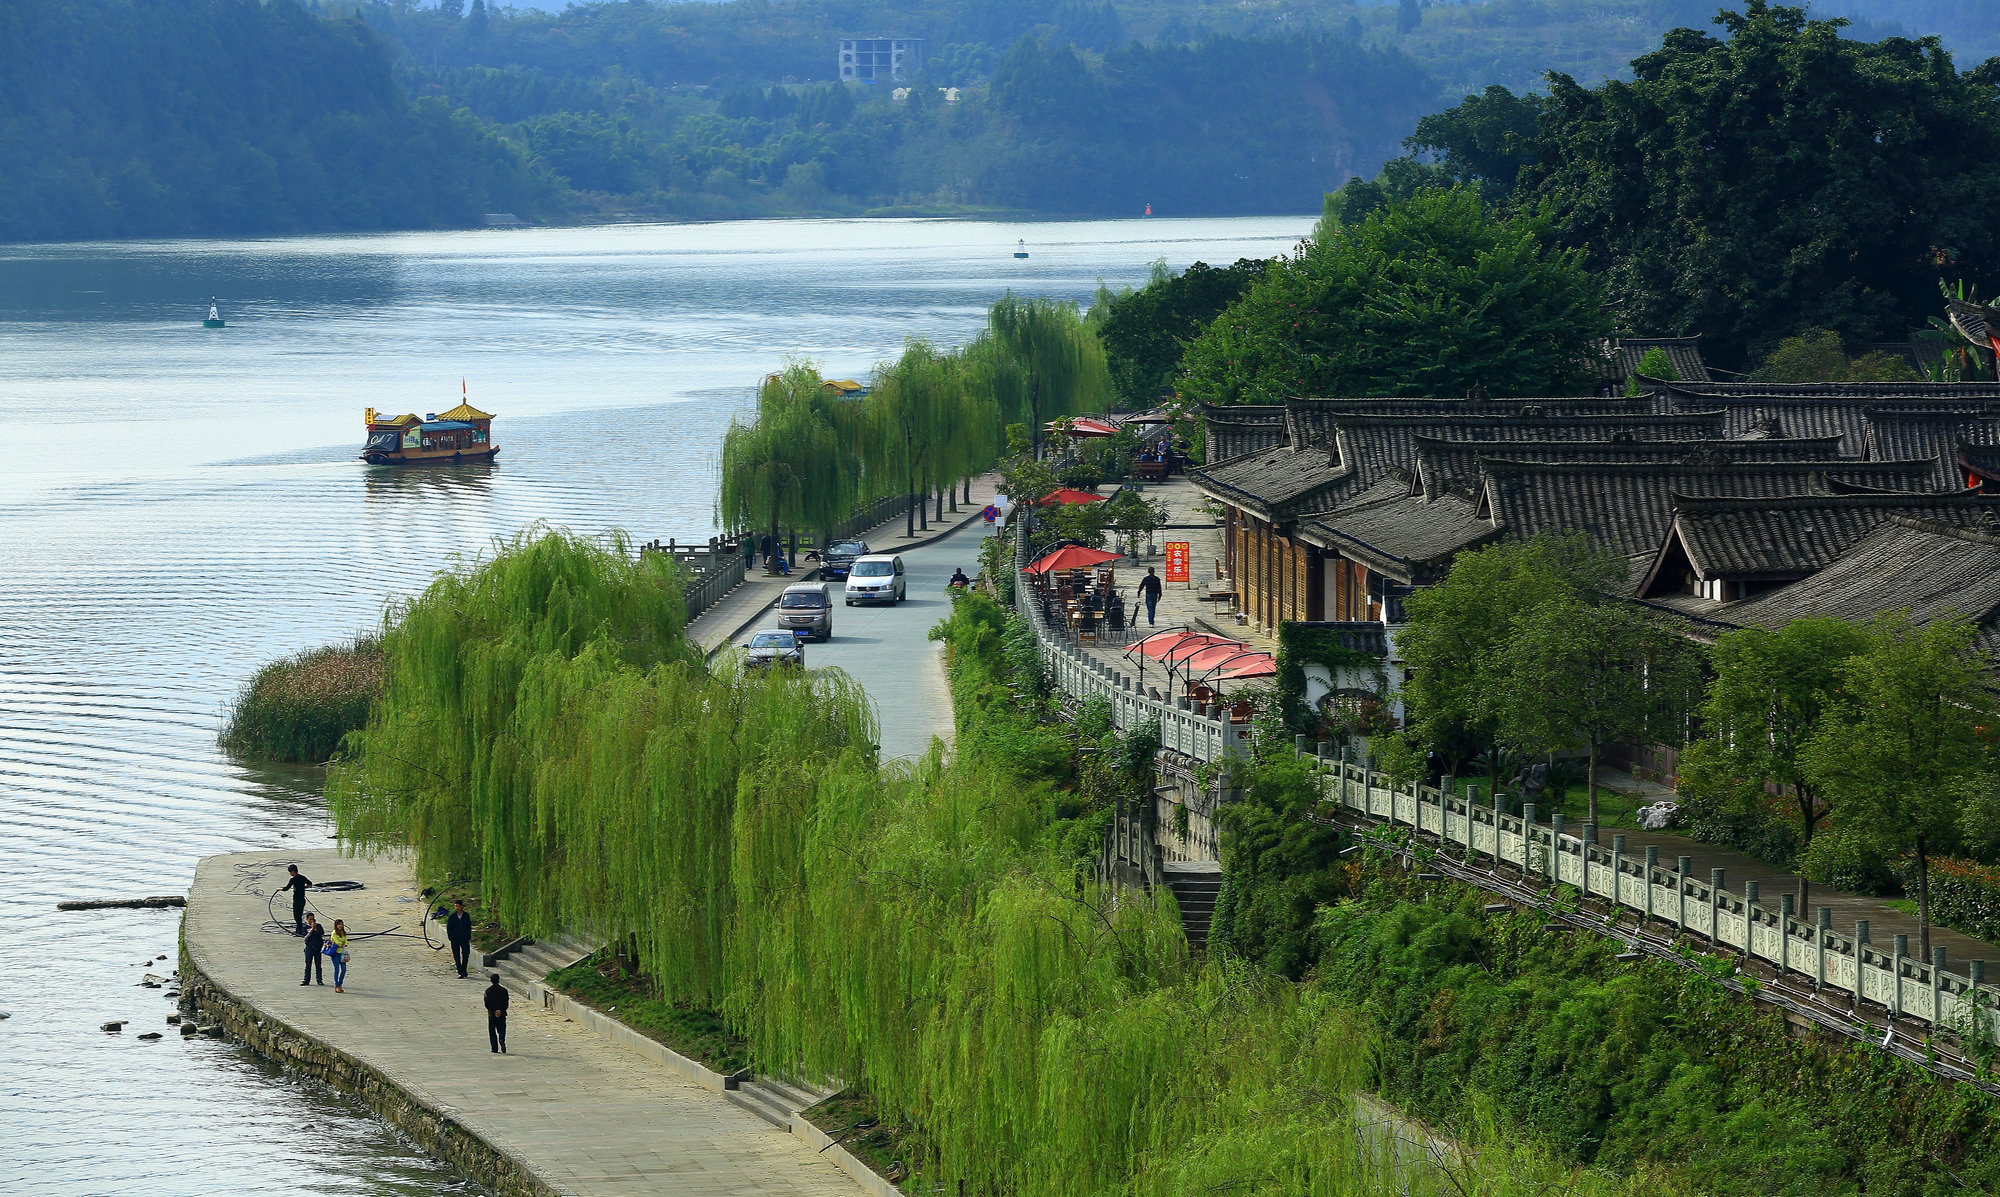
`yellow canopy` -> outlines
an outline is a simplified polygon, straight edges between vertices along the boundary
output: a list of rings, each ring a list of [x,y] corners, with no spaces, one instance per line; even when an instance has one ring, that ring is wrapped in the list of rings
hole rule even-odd
[[[373,424],[382,425],[405,426],[421,423],[421,419],[412,412],[391,418],[381,418],[373,420]]]
[[[442,420],[457,420],[461,421],[488,420],[494,418],[492,414],[480,411],[472,407],[467,402],[463,402],[451,410],[439,413],[438,418]]]
[[[845,379],[829,379],[822,384],[824,388],[837,394],[844,396],[854,395],[864,390],[861,384],[853,380]]]

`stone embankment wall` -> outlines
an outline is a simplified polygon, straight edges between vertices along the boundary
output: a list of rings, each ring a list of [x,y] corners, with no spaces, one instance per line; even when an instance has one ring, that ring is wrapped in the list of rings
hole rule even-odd
[[[448,1115],[356,1059],[254,1008],[213,981],[199,969],[183,943],[180,952],[183,1010],[198,1015],[205,1025],[217,1025],[264,1056],[360,1097],[381,1117],[411,1137],[420,1146],[502,1197],[558,1197],[559,1191],[535,1177],[521,1162],[483,1141]]]

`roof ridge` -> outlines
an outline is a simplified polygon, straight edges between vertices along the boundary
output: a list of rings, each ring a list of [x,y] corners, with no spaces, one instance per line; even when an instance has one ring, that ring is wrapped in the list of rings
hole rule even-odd
[[[1839,458],[1830,459],[1775,461],[1731,461],[1726,464],[1732,471],[1809,472],[1836,469],[1879,468],[1885,469],[1900,468],[1921,471],[1934,470],[1936,463],[1928,459],[1883,459]],[[1503,456],[1479,455],[1484,465],[1509,467],[1518,471],[1607,470],[1632,472],[1669,470],[1714,472],[1715,466],[1709,463],[1668,460],[1653,462],[1561,462],[1512,460]]]
[[[1886,517],[1885,523],[1898,525],[1913,530],[1968,542],[2000,546],[2000,520],[1995,520],[1990,528],[1978,528],[1898,513],[1893,513]]]

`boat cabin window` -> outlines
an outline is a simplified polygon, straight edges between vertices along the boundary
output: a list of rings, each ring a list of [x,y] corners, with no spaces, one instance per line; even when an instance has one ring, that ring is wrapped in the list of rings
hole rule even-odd
[[[852,571],[854,577],[884,577],[891,576],[893,572],[893,564],[888,561],[864,561],[856,564]]]
[[[802,591],[798,592],[788,592],[782,595],[781,606],[786,609],[805,608],[819,608],[827,605],[827,598],[816,591]]]

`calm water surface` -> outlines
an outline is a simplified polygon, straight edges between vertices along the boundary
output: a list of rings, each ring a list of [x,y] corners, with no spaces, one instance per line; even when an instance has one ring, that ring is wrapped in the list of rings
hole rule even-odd
[[[256,847],[325,845],[318,771],[245,767],[214,748],[222,708],[259,662],[370,627],[389,598],[414,591],[448,559],[534,524],[700,539],[711,533],[713,472],[721,428],[751,401],[751,383],[790,355],[857,378],[911,337],[964,340],[1004,289],[1087,300],[1098,283],[1138,283],[1153,260],[1225,262],[1283,251],[1311,227],[1306,218],[1008,225],[952,222],[771,222],[266,240],[0,247],[0,911],[0,1190],[9,1193],[448,1193],[473,1190],[344,1097],[273,1069],[232,1043],[134,1038],[164,1025],[172,1004],[137,983],[156,956],[176,954],[175,912],[55,913],[60,898],[183,892],[199,856]],[[363,407],[434,412],[457,403],[462,378],[475,405],[497,412],[498,466],[401,471],[357,462]],[[229,328],[207,333],[198,327],[210,294],[220,297]],[[97,1030],[109,1019],[131,1020],[122,1036]],[[1016,237],[1030,241],[1031,259],[1011,259]]]

